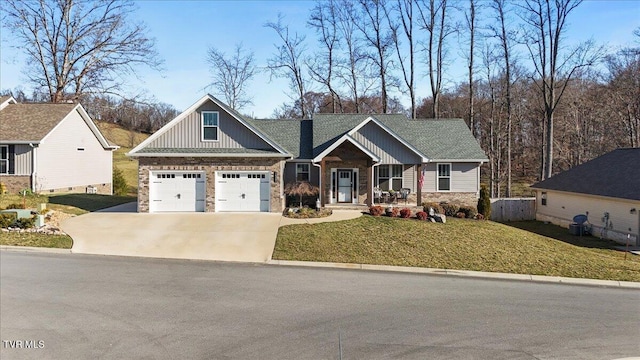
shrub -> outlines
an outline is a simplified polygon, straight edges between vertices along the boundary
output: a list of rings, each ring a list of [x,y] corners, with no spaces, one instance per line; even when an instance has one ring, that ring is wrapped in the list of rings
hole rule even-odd
[[[480,213],[476,215],[475,219],[478,220],[483,220],[486,218],[481,214]]]
[[[416,218],[420,220],[426,220],[428,217],[428,213],[423,211],[421,211],[416,213]]]
[[[0,228],[7,228],[12,225],[16,222],[17,215],[14,213],[1,213],[0,216]]]
[[[435,202],[426,202],[422,204],[423,208],[424,211],[428,213],[429,212],[429,208],[433,208],[434,212],[438,214],[442,214],[445,212],[443,208],[439,203]]]
[[[13,203],[8,205],[7,205],[6,209],[24,209],[26,208],[22,205],[24,204]]]
[[[410,218],[412,214],[411,210],[408,208],[402,208],[404,209],[400,210],[400,217],[403,218]]]
[[[457,205],[453,204],[445,203],[440,203],[441,206],[445,215],[448,216],[456,216],[456,215],[458,212],[459,208]]]
[[[483,215],[483,218],[489,219],[491,214],[491,204],[489,191],[486,185],[482,185],[480,191],[480,196],[477,205],[477,209],[479,214]]]
[[[122,170],[114,166],[112,177],[112,181],[113,191],[114,195],[125,196],[128,192],[128,186],[124,177]]]
[[[384,210],[382,207],[383,206],[371,206],[369,209],[369,211],[370,215],[375,216],[380,216],[383,214]]]
[[[462,219],[466,217],[465,213],[463,212],[459,212],[454,215],[458,218],[461,218]]]
[[[391,213],[390,216],[393,217],[398,217],[400,213],[400,209],[396,207],[394,207],[391,209]]]
[[[474,218],[477,214],[477,212],[475,208],[474,207],[466,206],[461,206],[458,211],[464,213],[466,218]]]
[[[35,226],[35,222],[36,218],[37,217],[33,216],[29,218],[21,218],[17,219],[15,223],[18,228],[24,229],[31,228]]]

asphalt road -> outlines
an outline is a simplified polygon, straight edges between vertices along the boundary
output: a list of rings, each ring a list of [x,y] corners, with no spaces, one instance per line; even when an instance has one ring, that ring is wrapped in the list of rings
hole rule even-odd
[[[25,253],[2,251],[0,255],[0,359],[339,359],[342,351],[342,359],[613,359],[640,355],[640,290],[531,283],[410,274],[174,260],[111,257],[69,254]]]

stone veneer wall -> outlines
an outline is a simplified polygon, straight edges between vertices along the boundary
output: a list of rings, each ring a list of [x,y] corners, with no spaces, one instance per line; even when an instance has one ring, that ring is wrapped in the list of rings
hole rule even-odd
[[[138,212],[149,212],[149,177],[150,171],[203,171],[205,175],[205,189],[206,193],[205,206],[205,212],[215,212],[215,171],[269,171],[277,173],[276,181],[271,180],[271,191],[270,212],[283,212],[284,199],[281,193],[280,180],[282,176],[281,164],[284,159],[276,158],[217,158],[183,157],[150,158],[140,157],[139,161],[138,174]]]
[[[31,177],[28,175],[2,175],[0,178],[0,183],[4,184],[6,188],[7,193],[11,194],[15,194],[19,193],[22,189],[31,189]]]
[[[478,194],[474,192],[422,192],[422,202],[446,202],[469,206],[476,207],[478,199]]]

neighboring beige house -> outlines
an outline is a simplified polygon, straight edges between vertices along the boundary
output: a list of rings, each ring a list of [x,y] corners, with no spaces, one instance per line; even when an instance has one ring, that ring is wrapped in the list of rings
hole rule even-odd
[[[245,118],[211,95],[206,95],[127,154],[139,160],[138,212],[188,211],[205,212],[238,211],[282,212],[285,205],[284,185],[297,181],[307,181],[320,187],[319,199],[322,205],[368,205],[388,199],[385,195],[405,189],[409,193],[407,203],[418,204],[427,201],[453,201],[475,206],[479,194],[480,180],[480,165],[488,159],[462,119],[411,120],[403,115],[317,114],[310,120],[258,120]]]
[[[640,148],[625,148],[615,150],[585,163],[553,176],[545,181],[532,185],[536,192],[536,220],[547,221],[567,228],[575,215],[586,214],[594,236],[613,240],[625,244],[629,238],[631,245],[640,246]]]
[[[69,103],[58,104],[46,103],[17,103],[13,97],[0,97],[0,182],[4,184],[8,192],[16,193],[27,188],[37,193],[86,192],[105,194],[112,194],[112,152],[119,147],[109,144],[81,105]]]

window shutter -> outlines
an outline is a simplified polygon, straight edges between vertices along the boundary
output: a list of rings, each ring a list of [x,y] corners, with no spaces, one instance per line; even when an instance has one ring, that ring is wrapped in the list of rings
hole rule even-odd
[[[15,174],[15,145],[9,145],[8,148],[8,173],[11,174]]]

